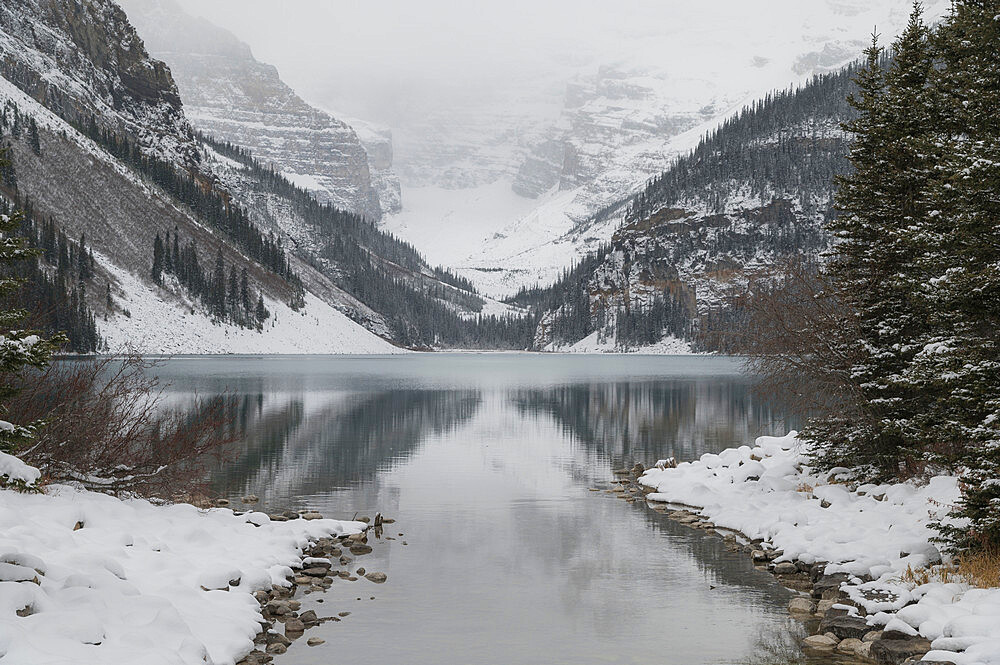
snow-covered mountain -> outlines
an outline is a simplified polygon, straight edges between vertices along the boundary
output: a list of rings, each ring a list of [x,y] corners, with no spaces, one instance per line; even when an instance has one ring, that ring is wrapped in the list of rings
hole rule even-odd
[[[367,130],[368,141],[362,141],[352,126],[308,104],[281,80],[275,67],[255,60],[249,47],[228,31],[186,13],[174,0],[124,0],[120,2],[151,53],[168,64],[184,101],[187,115],[196,128],[216,137],[248,148],[261,160],[274,166],[293,182],[315,194],[320,201],[376,219],[399,208],[399,186],[392,169],[391,137]]]
[[[463,336],[462,321],[481,311],[506,311],[506,307],[480,299],[455,277],[430,267],[416,250],[379,230],[366,218],[323,202],[242,147],[197,134],[186,117],[183,102],[167,66],[151,57],[123,11],[111,0],[91,0],[85,4],[18,0],[0,6],[0,143],[9,147],[14,169],[0,169],[0,200],[29,210],[34,227],[24,230],[37,243],[42,222],[52,235],[40,274],[74,295],[74,315],[86,323],[92,312],[103,337],[115,349],[126,343],[144,351],[176,353],[259,352],[379,353],[432,343],[444,328],[447,343],[476,343]],[[370,131],[383,165],[392,160],[386,141]],[[297,110],[297,97],[282,97]]]
[[[787,91],[757,102],[700,142],[693,153],[653,180],[616,215],[622,222],[608,242],[550,289],[521,296],[543,309],[535,340],[537,348],[558,349],[630,350],[680,338],[709,348],[725,350],[727,326],[740,319],[732,298],[742,295],[751,282],[770,279],[776,268],[794,257],[818,260],[830,244],[823,225],[834,213],[835,176],[847,173],[849,138],[839,126],[854,115],[846,100],[853,87],[854,66],[823,76],[794,91]]]
[[[148,352],[392,352],[397,348],[349,319],[331,304],[338,289],[330,282],[303,295],[304,307],[291,308],[295,287],[258,262],[248,258],[234,238],[209,225],[159,187],[71,124],[90,125],[95,134],[111,132],[141,148],[147,159],[159,159],[163,169],[178,167],[209,189],[213,179],[204,164],[168,69],[150,58],[122,12],[114,3],[97,1],[60,7],[30,2],[5,3],[0,10],[0,43],[3,53],[0,81],[0,112],[17,179],[0,186],[0,197],[30,202],[34,217],[53,219],[61,232],[72,238],[84,237],[94,258],[94,273],[84,285],[104,339],[113,351],[127,346]],[[205,262],[216,252],[226,268],[247,270],[248,284],[270,313],[261,331],[224,322],[204,312],[200,304],[175,283],[155,284],[150,275],[154,236],[170,231],[201,248]],[[38,146],[32,146],[26,128],[30,122],[37,128]],[[309,268],[292,257],[293,269],[307,273]]]
[[[672,7],[674,23],[639,26],[622,41],[609,34],[606,44],[583,44],[580,50],[594,49],[595,59],[565,84],[561,111],[546,125],[527,108],[494,115],[492,103],[482,105],[482,117],[490,121],[476,142],[473,103],[451,110],[457,124],[467,128],[458,141],[442,130],[427,131],[427,146],[406,145],[419,159],[420,180],[404,179],[404,190],[417,185],[418,204],[387,220],[385,227],[428,252],[438,252],[436,224],[447,225],[471,208],[494,182],[510,188],[505,198],[491,197],[490,224],[468,219],[475,229],[452,239],[449,265],[492,296],[508,295],[522,287],[553,282],[566,267],[609,240],[622,221],[618,205],[696,144],[701,137],[745,104],[771,91],[806,81],[814,74],[835,70],[858,57],[875,25],[886,39],[904,26],[910,6],[896,0],[819,0],[807,2],[746,3],[719,11],[710,3]],[[949,6],[946,0],[925,2],[929,16],[938,16]],[[463,179],[456,178],[446,157],[452,147]]]

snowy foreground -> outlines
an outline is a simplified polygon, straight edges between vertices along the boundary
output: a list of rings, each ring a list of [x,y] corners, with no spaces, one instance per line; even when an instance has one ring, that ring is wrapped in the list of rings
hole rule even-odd
[[[292,566],[301,564],[301,548],[317,538],[360,532],[366,524],[321,519],[272,522],[262,512],[236,516],[230,509],[201,510],[189,505],[156,506],[141,500],[127,501],[65,487],[50,487],[45,494],[23,494],[0,489],[0,662],[13,664],[52,665],[60,664],[139,665],[233,664],[253,649],[253,638],[261,629],[260,606],[252,592],[286,582]]]
[[[881,627],[931,639],[933,649],[923,660],[953,662],[961,665],[1000,664],[1000,589],[977,589],[961,582],[933,582],[921,585],[901,581],[908,566],[915,570],[939,562],[940,554],[929,540],[936,534],[930,527],[931,520],[944,514],[960,495],[956,477],[938,476],[926,484],[852,485],[845,468],[823,473],[811,469],[794,432],[784,437],[759,437],[754,448],[748,446],[705,455],[695,462],[679,464],[677,468],[649,469],[638,482],[656,490],[647,500],[696,506],[715,526],[736,530],[751,539],[762,538],[784,553],[777,561],[828,562],[826,574],[845,572],[853,577],[843,588],[865,613],[874,630]]]

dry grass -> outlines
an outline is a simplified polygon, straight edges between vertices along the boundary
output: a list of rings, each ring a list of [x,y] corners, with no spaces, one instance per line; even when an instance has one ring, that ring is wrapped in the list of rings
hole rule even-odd
[[[950,564],[931,567],[914,569],[908,566],[906,571],[900,576],[900,581],[917,585],[927,584],[933,582],[947,583],[952,582],[964,582],[980,588],[1000,588],[1000,548],[993,548],[963,555]]]
[[[958,571],[959,575],[975,586],[983,588],[1000,587],[1000,547],[995,547],[962,556],[958,563]]]

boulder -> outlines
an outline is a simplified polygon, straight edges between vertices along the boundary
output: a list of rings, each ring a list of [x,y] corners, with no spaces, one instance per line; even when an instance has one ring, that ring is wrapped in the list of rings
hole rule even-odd
[[[837,644],[837,640],[825,635],[814,635],[806,638],[803,642],[805,646],[813,649],[830,650],[834,649]]]
[[[864,643],[860,640],[855,638],[848,638],[843,640],[837,645],[836,650],[840,653],[851,655],[855,655]]]
[[[820,625],[820,631],[832,633],[842,640],[847,639],[856,639],[861,640],[867,633],[871,631],[871,628],[863,618],[843,615],[829,618],[824,618]]]
[[[377,583],[383,583],[387,580],[387,576],[385,573],[377,572],[372,572],[365,575],[365,578],[372,582]]]
[[[302,620],[295,618],[290,618],[285,621],[285,630],[286,634],[302,634],[305,630],[305,625]]]
[[[878,665],[900,665],[910,657],[924,655],[930,650],[931,644],[928,640],[920,638],[914,639],[895,639],[891,640],[881,639],[870,642],[871,646],[870,656]]]
[[[840,589],[842,583],[847,582],[849,578],[846,573],[839,573],[831,575],[824,575],[817,580],[813,585],[812,595],[817,598],[828,600],[836,600],[846,596]]]
[[[814,610],[814,605],[811,599],[804,597],[796,597],[791,600],[788,607],[789,611],[794,614],[812,614]]]
[[[300,571],[302,575],[316,577],[324,577],[328,573],[329,567],[313,566],[308,567]]]
[[[774,574],[779,575],[791,575],[799,572],[797,567],[794,563],[788,562],[783,562],[775,565],[774,570]]]

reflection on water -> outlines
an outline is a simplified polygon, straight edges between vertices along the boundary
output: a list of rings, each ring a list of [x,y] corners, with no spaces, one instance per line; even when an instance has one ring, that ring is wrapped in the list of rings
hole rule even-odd
[[[266,510],[312,507],[337,518],[380,511],[397,519],[371,553],[355,563],[390,575],[386,585],[337,581],[321,606],[309,595],[302,606],[325,615],[351,610],[344,622],[326,624],[312,631],[334,647],[311,649],[297,642],[283,659],[290,665],[369,657],[405,663],[789,663],[798,660],[800,631],[784,610],[789,594],[716,538],[674,523],[640,503],[633,505],[588,489],[607,486],[615,467],[670,456],[686,459],[788,428],[779,406],[759,402],[732,360],[718,358],[571,357],[524,355],[425,355],[401,358],[232,358],[171,360],[161,370],[173,405],[182,405],[195,394],[226,394],[244,439],[239,458],[213,471],[214,489],[233,498],[257,493]]]

